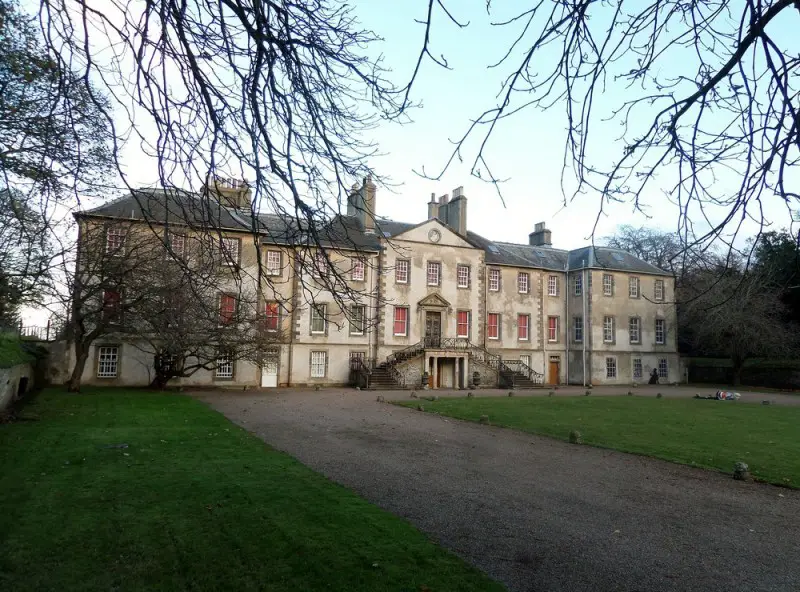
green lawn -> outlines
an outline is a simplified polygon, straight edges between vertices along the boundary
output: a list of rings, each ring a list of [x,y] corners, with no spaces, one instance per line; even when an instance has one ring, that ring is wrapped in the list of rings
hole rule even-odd
[[[409,591],[502,590],[501,586],[434,544],[405,521],[375,507],[262,442],[195,400],[178,395],[104,390],[74,395],[47,390],[21,411],[35,420],[0,426],[0,590],[286,590]]]
[[[734,463],[739,460],[746,462],[755,478],[778,484],[800,488],[800,407],[766,406],[737,402],[685,399],[658,399],[654,397],[572,397],[556,396],[552,397],[475,398],[443,398],[435,402],[423,401],[425,410],[467,420],[478,421],[481,415],[489,415],[490,423],[566,440],[572,429],[580,430],[584,443],[656,457],[680,463],[732,472]],[[402,402],[398,404],[415,407],[418,402]]]

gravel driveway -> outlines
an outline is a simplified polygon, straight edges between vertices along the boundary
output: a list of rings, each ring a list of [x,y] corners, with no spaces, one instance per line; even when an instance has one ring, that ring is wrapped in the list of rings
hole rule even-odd
[[[320,391],[291,391],[264,393],[200,393],[196,396],[269,443],[383,508],[404,517],[441,544],[516,591],[575,591],[800,590],[800,492],[766,485],[737,482],[724,475],[614,451],[574,445],[500,428],[468,423],[376,402],[376,393],[332,389]]]

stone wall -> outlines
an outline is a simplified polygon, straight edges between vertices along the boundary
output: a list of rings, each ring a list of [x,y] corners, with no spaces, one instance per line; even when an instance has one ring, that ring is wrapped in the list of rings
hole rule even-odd
[[[9,368],[0,368],[0,411],[3,411],[15,401],[33,388],[34,374],[34,368],[32,364],[20,364]]]

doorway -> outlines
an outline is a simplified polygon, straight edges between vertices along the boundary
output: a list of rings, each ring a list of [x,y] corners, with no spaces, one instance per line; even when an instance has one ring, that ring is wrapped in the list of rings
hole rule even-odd
[[[277,350],[269,350],[265,353],[262,367],[261,388],[273,388],[278,386],[278,360],[279,358]]]
[[[440,347],[441,341],[441,312],[435,312],[427,311],[425,317],[425,347]]]
[[[550,356],[549,360],[548,373],[548,384],[555,385],[559,385],[560,369],[560,356]]]

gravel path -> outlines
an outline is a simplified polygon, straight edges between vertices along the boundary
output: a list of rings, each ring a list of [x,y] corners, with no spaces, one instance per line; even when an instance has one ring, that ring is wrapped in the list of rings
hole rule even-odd
[[[332,389],[320,392],[294,391],[263,393],[199,393],[195,395],[269,443],[382,507],[405,518],[439,542],[516,591],[573,591],[800,590],[800,492],[765,485],[737,482],[727,476],[624,453],[573,445],[509,430],[463,422],[376,402],[376,393]]]

